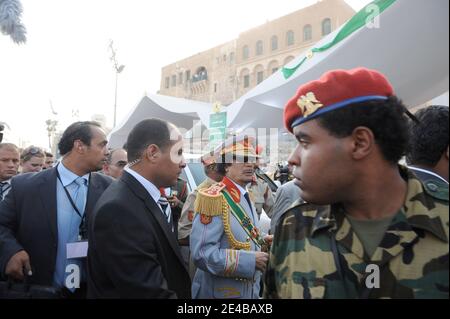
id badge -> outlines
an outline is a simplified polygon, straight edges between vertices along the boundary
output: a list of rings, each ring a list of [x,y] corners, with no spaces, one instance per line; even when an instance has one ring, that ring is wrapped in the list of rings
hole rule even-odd
[[[89,241],[85,240],[83,241],[79,241],[71,243],[67,243],[66,247],[66,251],[67,259],[76,258],[86,258],[87,256],[88,246],[88,242]]]

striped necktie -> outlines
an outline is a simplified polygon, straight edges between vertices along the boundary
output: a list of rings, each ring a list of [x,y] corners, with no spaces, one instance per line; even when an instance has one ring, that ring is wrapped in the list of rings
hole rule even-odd
[[[3,200],[6,195],[7,191],[10,189],[11,185],[7,182],[0,182],[0,201]]]
[[[168,222],[169,225],[171,225],[171,211],[169,203],[166,197],[162,196],[161,196],[158,201],[158,203],[161,208],[162,212],[163,212],[167,222]]]

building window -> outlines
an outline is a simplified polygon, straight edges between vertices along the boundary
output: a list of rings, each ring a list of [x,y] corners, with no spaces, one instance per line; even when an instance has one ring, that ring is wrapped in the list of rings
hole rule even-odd
[[[248,46],[244,46],[243,49],[242,54],[243,60],[245,60],[249,58],[249,48]]]
[[[271,50],[273,51],[278,49],[278,37],[276,36],[272,36],[271,41]]]
[[[172,87],[175,87],[176,85],[176,75],[172,75],[172,84],[171,82]]]
[[[257,40],[256,47],[256,55],[262,55],[263,53],[263,43],[260,39],[258,42]]]
[[[308,24],[309,25],[306,25],[303,29],[303,41],[308,41],[312,40],[312,26]]]
[[[179,85],[183,84],[183,73],[182,72],[178,74],[178,83]]]
[[[217,91],[217,88],[218,84],[216,83],[214,83],[214,93],[218,92]]]
[[[165,88],[168,89],[170,85],[170,77],[166,77],[165,80]]]
[[[224,54],[223,57],[223,61],[226,62],[227,58],[226,54]]]
[[[287,46],[290,46],[294,44],[294,32],[291,30],[286,33],[286,42]]]
[[[264,73],[263,71],[259,71],[258,73],[257,71],[257,84],[261,83],[264,79]]]
[[[276,67],[272,69],[272,74],[273,74],[278,71],[278,67]]]
[[[331,19],[327,18],[322,21],[322,34],[323,36],[328,34],[331,33]]]
[[[190,71],[191,70],[187,70],[185,74],[185,76],[186,82],[190,81],[190,76],[191,78]]]
[[[196,82],[204,80],[207,80],[207,71],[205,67],[199,67],[197,70],[196,74],[194,74],[192,81],[192,82]]]
[[[234,52],[231,52],[230,55],[229,59],[230,63],[234,61]]]
[[[249,75],[245,75],[243,79],[244,81],[244,88],[248,88],[250,85],[250,77]]]

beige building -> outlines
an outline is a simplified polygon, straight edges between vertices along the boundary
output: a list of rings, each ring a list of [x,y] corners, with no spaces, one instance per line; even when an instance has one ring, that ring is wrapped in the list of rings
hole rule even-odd
[[[297,56],[312,46],[324,36],[336,29],[355,14],[354,10],[343,0],[322,0],[313,5],[297,11],[242,33],[234,40],[166,66],[162,68],[161,83],[159,94],[208,102],[219,102],[224,105],[228,105]]]

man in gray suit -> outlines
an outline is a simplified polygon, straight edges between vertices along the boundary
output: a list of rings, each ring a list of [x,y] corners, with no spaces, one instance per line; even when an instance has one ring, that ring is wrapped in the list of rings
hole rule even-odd
[[[275,197],[275,202],[273,207],[269,213],[269,217],[271,218],[270,229],[270,234],[273,234],[277,223],[279,218],[282,214],[285,211],[295,202],[298,200],[301,200],[300,195],[300,190],[298,186],[293,181],[289,181],[278,188]]]

